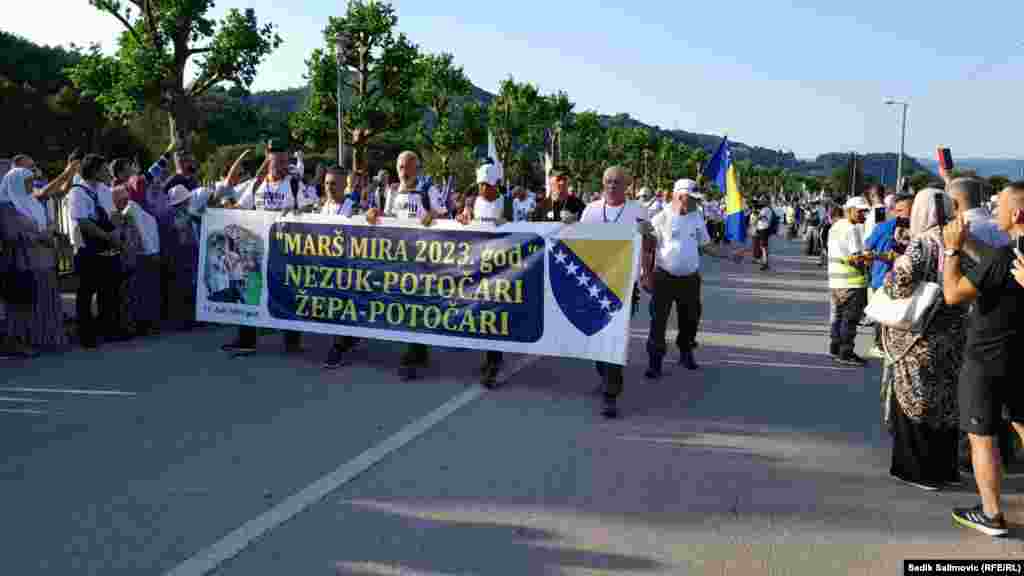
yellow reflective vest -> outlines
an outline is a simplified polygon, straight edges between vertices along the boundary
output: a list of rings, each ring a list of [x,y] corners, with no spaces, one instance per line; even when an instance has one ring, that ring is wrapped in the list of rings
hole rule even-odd
[[[830,228],[828,240],[828,273],[829,289],[867,288],[868,283],[867,266],[856,266],[849,263],[850,257],[863,252],[863,231],[845,218],[834,223]]]

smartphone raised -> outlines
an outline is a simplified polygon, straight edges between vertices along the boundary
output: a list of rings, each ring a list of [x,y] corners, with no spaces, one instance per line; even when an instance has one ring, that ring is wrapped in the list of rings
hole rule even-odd
[[[1018,258],[1024,259],[1024,234],[1016,238],[1015,246],[1014,249]]]
[[[938,223],[941,227],[947,223],[947,215],[945,211],[945,192],[936,192],[934,195],[934,201]]]
[[[940,175],[944,176],[950,172],[953,168],[953,161],[949,147],[938,146],[937,148],[936,155],[939,167]]]
[[[874,210],[874,221],[876,225],[881,223],[885,221],[886,217],[886,211],[885,207],[875,207]]]

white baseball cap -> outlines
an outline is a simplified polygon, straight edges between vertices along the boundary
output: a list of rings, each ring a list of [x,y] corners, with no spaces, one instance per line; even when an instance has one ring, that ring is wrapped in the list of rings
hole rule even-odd
[[[496,186],[499,178],[497,168],[494,164],[484,164],[479,167],[477,171],[477,176],[476,180],[477,184],[487,184],[491,186]]]
[[[691,179],[679,179],[674,183],[673,194],[676,194],[684,192],[690,195],[694,195],[698,189],[697,183]]]
[[[844,209],[870,210],[870,205],[864,197],[860,196],[855,196],[848,199],[844,206]]]

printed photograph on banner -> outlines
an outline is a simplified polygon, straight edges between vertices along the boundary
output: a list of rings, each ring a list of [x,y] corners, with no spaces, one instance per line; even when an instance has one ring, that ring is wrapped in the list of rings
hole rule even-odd
[[[565,239],[553,243],[549,250],[549,274],[552,293],[559,307],[572,325],[586,336],[593,336],[608,326],[623,309],[631,291],[633,245],[631,240]]]
[[[211,231],[208,235],[207,239],[204,281],[207,301],[211,302],[252,306],[260,306],[263,284],[264,240],[260,235],[243,226],[232,224],[220,230]]]

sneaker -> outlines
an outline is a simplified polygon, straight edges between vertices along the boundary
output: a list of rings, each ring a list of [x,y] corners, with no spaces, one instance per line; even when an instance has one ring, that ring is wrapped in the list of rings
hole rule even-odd
[[[329,351],[328,356],[323,365],[324,369],[332,370],[349,364],[349,361],[345,357],[345,350],[340,347],[333,347]]]
[[[867,362],[862,358],[851,352],[847,352],[836,357],[836,361],[842,364],[846,365],[864,367]]]
[[[971,508],[953,508],[952,517],[955,522],[965,527],[974,529],[992,537],[1004,536],[1008,533],[1008,529],[1002,513],[994,518],[989,517],[983,512],[982,505]]]
[[[893,477],[907,484],[929,492],[939,491],[941,488],[940,484],[927,481],[916,481],[910,480],[896,476]]]
[[[256,351],[256,347],[253,345],[248,345],[236,340],[221,347],[222,351],[230,353],[251,353]]]
[[[760,271],[766,271],[770,270],[770,269],[769,265],[765,264],[762,264],[760,267]]]
[[[619,413],[617,406],[617,402],[615,398],[606,397],[604,398],[603,407],[601,413],[606,419],[618,419]]]

